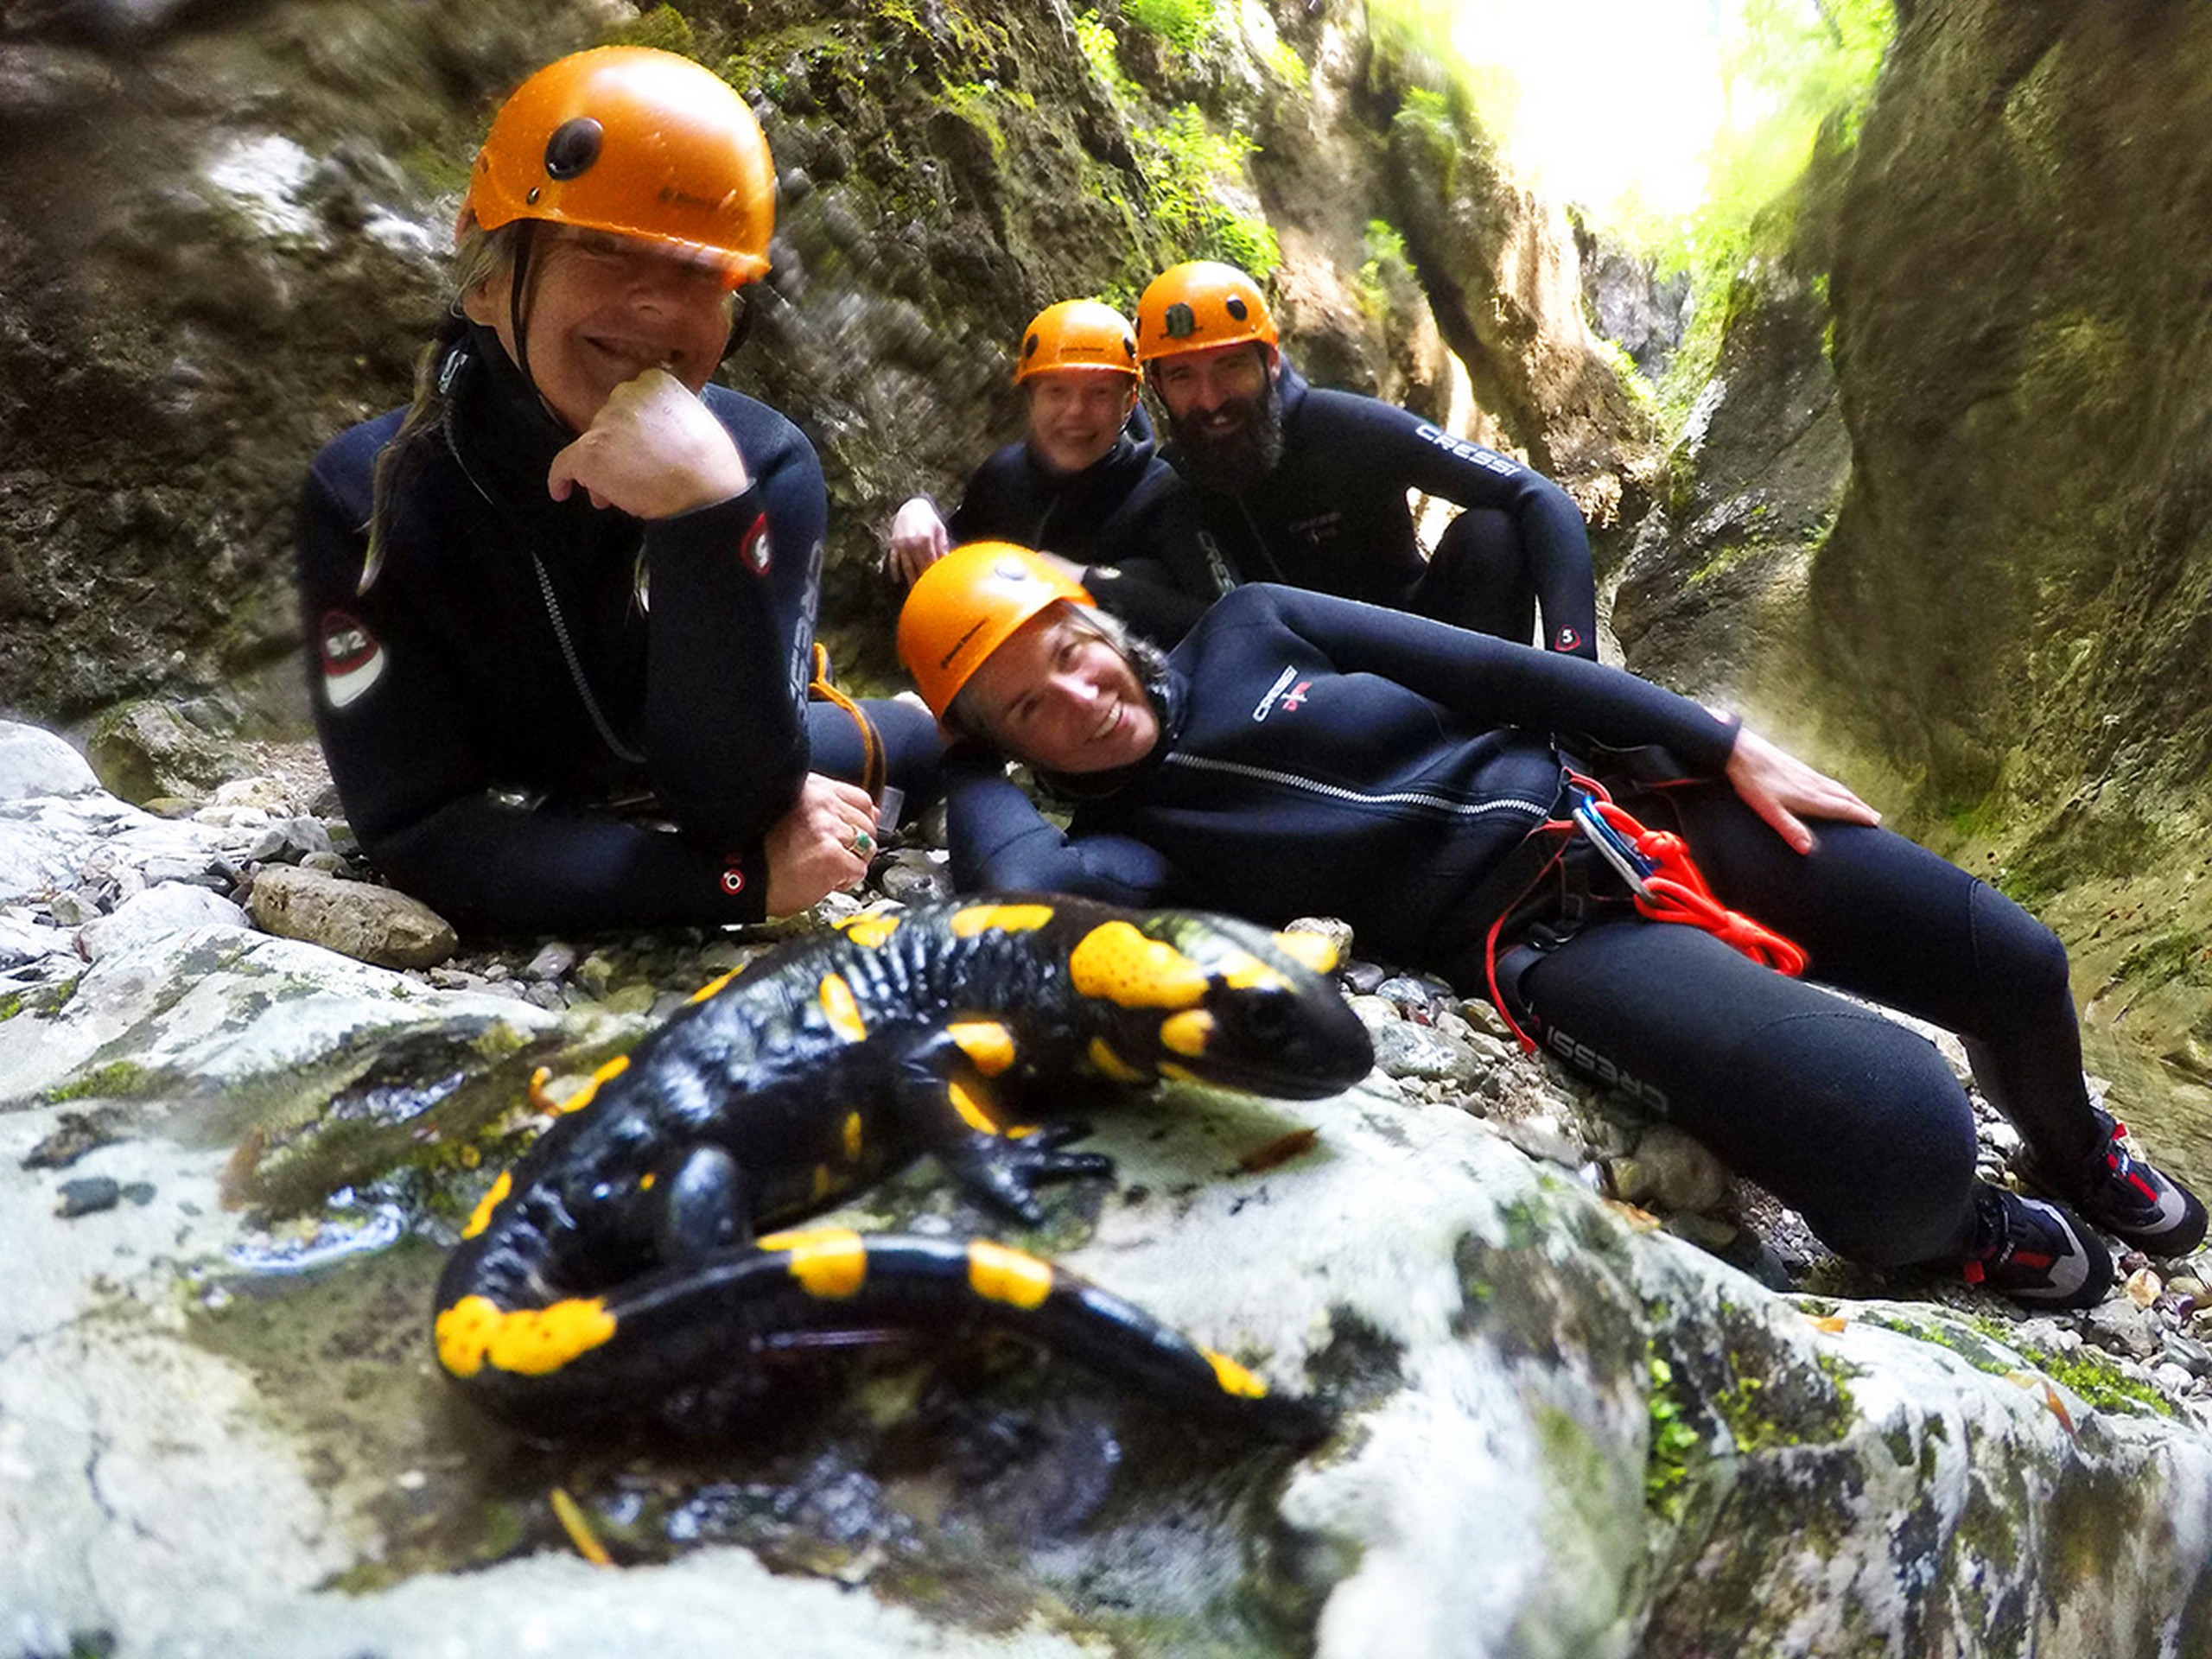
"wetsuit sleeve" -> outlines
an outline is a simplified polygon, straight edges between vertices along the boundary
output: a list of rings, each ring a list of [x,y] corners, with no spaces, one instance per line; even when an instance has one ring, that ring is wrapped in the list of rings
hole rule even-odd
[[[1093,548],[1095,563],[1085,571],[1085,582],[1103,607],[1162,649],[1173,647],[1231,582],[1221,579],[1206,560],[1198,537],[1198,523],[1186,486],[1164,461],[1158,461],[1102,528]]]
[[[1084,584],[1103,609],[1122,620],[1141,636],[1166,650],[1178,642],[1208,607],[1209,601],[1180,590],[1164,561],[1132,557],[1116,564],[1088,566],[1083,575]]]
[[[1061,892],[1123,904],[1144,906],[1160,902],[1173,887],[1172,870],[1162,855],[1143,843],[1115,834],[1071,837],[1050,823],[1008,779],[996,759],[964,747],[946,759],[947,826],[956,888],[963,892],[988,890]]]
[[[322,746],[353,831],[382,873],[460,926],[480,929],[588,929],[755,920],[762,915],[766,881],[753,848],[752,868],[679,836],[600,815],[537,811],[493,795],[492,775],[459,713],[463,695],[404,571],[388,569],[366,594],[356,592],[364,556],[367,459],[350,470],[327,454],[310,475],[303,497],[297,537],[298,575],[307,638],[311,700]]]
[[[980,539],[1005,539],[1025,543],[1028,533],[1021,527],[1017,485],[1022,466],[1019,445],[1003,447],[991,454],[970,475],[959,503],[945,518],[948,536],[953,545]]]
[[[1516,726],[1619,748],[1661,743],[1695,773],[1719,777],[1725,771],[1740,722],[1716,715],[1700,704],[1624,671],[1576,657],[1533,649],[1401,612],[1287,587],[1260,585],[1240,590],[1239,606],[1250,607],[1253,626],[1269,626],[1257,607],[1271,607],[1279,621],[1316,647],[1338,671],[1382,676],[1459,713],[1488,723]]]
[[[1574,653],[1595,661],[1596,620],[1593,564],[1584,519],[1572,498],[1556,483],[1509,457],[1450,435],[1408,412],[1383,404],[1363,414],[1358,438],[1329,464],[1368,468],[1465,507],[1490,507],[1511,517],[1528,561],[1529,575],[1537,595],[1547,643],[1571,638]]]
[[[645,525],[650,639],[645,728],[647,758],[656,794],[675,823],[710,847],[748,853],[795,799],[810,765],[805,714],[826,508],[823,471],[810,443],[782,418],[760,411],[760,418],[728,420],[752,480],[739,497]]]

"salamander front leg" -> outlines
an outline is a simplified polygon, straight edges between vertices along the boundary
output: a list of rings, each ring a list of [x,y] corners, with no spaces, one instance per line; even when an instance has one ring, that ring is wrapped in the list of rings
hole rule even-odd
[[[1037,1129],[1010,1123],[993,1097],[988,1079],[1012,1064],[1012,1039],[1003,1028],[987,1022],[969,1022],[953,1027],[921,1044],[902,1062],[897,1093],[900,1110],[918,1142],[935,1152],[948,1171],[968,1190],[1033,1226],[1045,1218],[1033,1189],[1043,1181],[1084,1175],[1111,1176],[1113,1162],[1103,1154],[1061,1152],[1061,1146],[1087,1132],[1083,1125],[1065,1122]]]

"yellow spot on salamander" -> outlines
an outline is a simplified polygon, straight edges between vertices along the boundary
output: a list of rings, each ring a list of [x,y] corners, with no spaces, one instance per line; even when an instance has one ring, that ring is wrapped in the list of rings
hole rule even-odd
[[[629,1056],[616,1056],[600,1067],[584,1086],[565,1102],[552,1108],[556,1114],[568,1115],[581,1111],[591,1103],[602,1086],[626,1071],[630,1064]]]
[[[1226,1356],[1212,1351],[1202,1350],[1214,1370],[1217,1383],[1224,1392],[1244,1398],[1263,1398],[1268,1392],[1266,1383],[1252,1371]]]
[[[879,948],[899,929],[900,919],[898,916],[887,913],[878,913],[855,917],[837,925],[840,931],[857,944],[870,950]]]
[[[582,1508],[564,1488],[556,1486],[549,1490],[549,1502],[554,1515],[579,1554],[595,1566],[610,1567],[613,1564],[611,1557],[598,1539]]]
[[[835,1195],[839,1191],[839,1184],[834,1173],[827,1165],[817,1163],[813,1171],[810,1201],[817,1202]]]
[[[650,1192],[657,1183],[657,1175],[652,1172],[647,1172],[639,1179],[639,1191],[644,1192]]]
[[[463,1239],[473,1238],[482,1233],[488,1225],[494,1210],[511,1192],[512,1186],[512,1172],[503,1171],[480,1200],[462,1230]]]
[[[1167,1050],[1192,1058],[1198,1058],[1205,1054],[1215,1028],[1214,1016],[1201,1009],[1192,1009],[1172,1015],[1162,1023],[1160,1041]]]
[[[947,1033],[980,1073],[987,1077],[999,1076],[1013,1064],[1015,1057],[1015,1043],[1011,1031],[995,1020],[956,1021],[947,1026]]]
[[[848,1160],[856,1160],[860,1158],[863,1146],[864,1125],[861,1116],[857,1111],[849,1114],[842,1125],[842,1137],[844,1152]]]
[[[448,1373],[458,1377],[471,1377],[480,1370],[492,1340],[504,1315],[495,1304],[482,1296],[469,1295],[439,1313],[434,1324],[435,1340],[441,1363]]]
[[[989,930],[1014,932],[1031,931],[1044,926],[1054,914],[1052,906],[1039,905],[977,905],[954,912],[948,924],[956,937],[966,939]]]
[[[559,1115],[563,1107],[546,1092],[545,1086],[551,1075],[550,1068],[541,1065],[534,1070],[528,1084],[528,1099],[533,1109],[549,1115]]]
[[[1274,943],[1282,951],[1316,974],[1326,975],[1334,972],[1339,963],[1339,950],[1330,939],[1321,934],[1302,931],[1281,931],[1274,935]]]
[[[505,1312],[485,1297],[470,1295],[439,1314],[434,1329],[441,1363],[455,1376],[473,1376],[486,1364],[510,1373],[538,1376],[550,1374],[613,1337],[617,1323],[601,1299],[568,1299],[542,1308]]]
[[[1205,995],[1210,979],[1205,968],[1166,943],[1147,938],[1128,922],[1115,920],[1095,928],[1073,948],[1069,963],[1072,982],[1081,995],[1130,1007],[1187,1008],[1196,1006]]]
[[[1264,962],[1245,952],[1238,951],[1225,958],[1221,971],[1227,984],[1234,988],[1245,989],[1258,988],[1289,988],[1289,982],[1281,973]]]
[[[1025,1310],[1033,1310],[1047,1300],[1052,1287],[1052,1268],[1039,1257],[980,1239],[969,1244],[969,1278],[971,1289],[982,1298]]]
[[[1089,1058],[1094,1068],[1110,1080],[1125,1084],[1135,1084],[1151,1081],[1150,1076],[1124,1060],[1102,1039],[1094,1039],[1089,1048]]]
[[[1001,1133],[1001,1126],[985,1109],[979,1097],[957,1081],[947,1084],[948,1101],[963,1122],[979,1132],[996,1135]]]
[[[1160,1075],[1163,1079],[1174,1082],[1196,1083],[1203,1081],[1196,1073],[1185,1067],[1169,1062],[1162,1062],[1159,1067]]]
[[[756,1242],[762,1250],[789,1252],[788,1270],[810,1295],[834,1300],[849,1296],[860,1290],[866,1275],[867,1253],[865,1242],[861,1234],[849,1229],[820,1228],[789,1231],[765,1236]]]
[[[866,1039],[867,1028],[850,987],[842,976],[833,973],[823,977],[819,988],[818,1000],[833,1031],[846,1042],[857,1043]]]
[[[693,1005],[710,999],[736,978],[742,970],[741,968],[732,969],[709,982],[694,993],[689,1000]]]

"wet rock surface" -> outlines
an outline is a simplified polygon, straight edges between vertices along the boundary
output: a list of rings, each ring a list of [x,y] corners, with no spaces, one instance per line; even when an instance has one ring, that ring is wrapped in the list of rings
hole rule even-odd
[[[0,1570],[29,1652],[101,1640],[116,1654],[441,1652],[445,1643],[602,1654],[613,1630],[671,1653],[720,1651],[733,1617],[798,1653],[1071,1653],[1132,1640],[1145,1652],[1512,1653],[1533,1618],[1578,1653],[1691,1652],[1760,1606],[1777,1649],[1821,1652],[1846,1628],[1973,1631],[1991,1581],[2044,1607],[2036,1628],[2078,1651],[2148,1651],[2181,1630],[2201,1587],[2212,1516],[2212,1324],[2196,1266],[2125,1259],[2126,1285],[2086,1315],[2033,1318],[1957,1282],[1856,1269],[1827,1255],[1797,1219],[1681,1136],[1518,1051],[1489,1007],[1352,952],[1342,972],[1383,1059],[1366,1084],[1333,1100],[1290,1107],[1179,1090],[1113,1103],[1093,1121],[1116,1179],[1056,1190],[1033,1235],[960,1202],[925,1164],[867,1194],[837,1217],[866,1228],[1007,1237],[1071,1267],[1343,1414],[1338,1435],[1303,1458],[1186,1428],[1069,1364],[972,1343],[815,1355],[776,1373],[747,1433],[704,1444],[620,1438],[537,1446],[467,1414],[433,1374],[426,1319],[439,1257],[491,1176],[541,1128],[529,1075],[561,1099],[709,980],[789,933],[940,877],[942,852],[912,840],[878,858],[869,889],[779,929],[473,944],[435,966],[393,972],[254,929],[227,895],[296,876],[304,836],[262,834],[306,817],[316,769],[301,756],[172,821],[86,791],[0,803],[10,827],[35,826],[36,879],[0,891],[16,957],[0,976],[0,1246],[24,1278],[0,1336],[0,1516],[34,1547]],[[2041,1541],[2058,1517],[2092,1532],[2126,1599],[2072,1580]],[[1984,1108],[1992,1171],[2018,1149]],[[625,1572],[578,1556],[579,1523]]]

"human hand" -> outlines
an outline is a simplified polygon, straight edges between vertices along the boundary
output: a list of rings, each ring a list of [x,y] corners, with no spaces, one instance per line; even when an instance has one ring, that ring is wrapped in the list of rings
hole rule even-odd
[[[642,519],[665,518],[733,498],[748,487],[749,474],[734,440],[698,397],[670,372],[656,366],[617,386],[584,433],[554,456],[547,478],[548,492],[555,500],[566,500],[578,485],[586,489],[594,507],[613,507]]]
[[[766,908],[770,918],[791,915],[811,906],[833,890],[853,887],[865,877],[874,849],[875,805],[863,789],[821,774],[809,772],[794,804],[769,830],[764,844],[768,878]]]
[[[1815,843],[1814,833],[1798,814],[1873,826],[1882,816],[1842,784],[1828,777],[1745,728],[1739,729],[1724,774],[1743,800],[1798,854],[1809,853]]]
[[[916,496],[902,505],[892,523],[887,570],[910,586],[927,567],[944,556],[950,548],[949,531],[932,502],[926,497]]]

